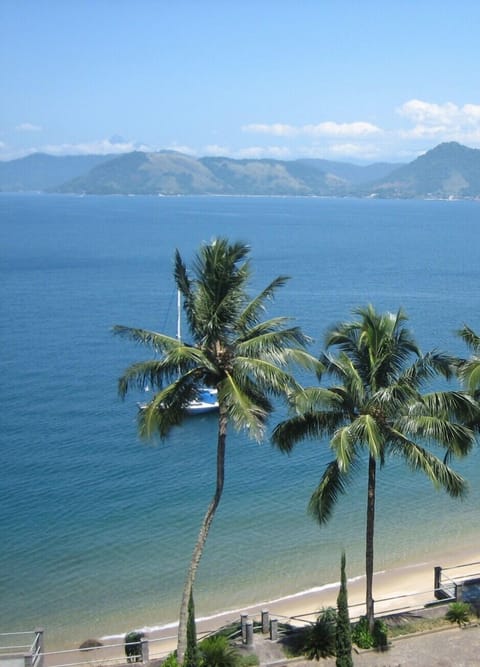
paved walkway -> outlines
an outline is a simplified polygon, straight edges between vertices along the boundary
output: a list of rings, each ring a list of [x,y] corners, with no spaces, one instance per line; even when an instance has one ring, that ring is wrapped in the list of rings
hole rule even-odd
[[[354,667],[480,667],[480,625],[473,625],[463,629],[455,627],[417,635],[395,638],[387,652],[364,651],[358,654],[353,652]],[[318,662],[299,659],[290,660],[282,659],[273,644],[267,641],[262,649],[256,643],[255,652],[260,655],[260,665],[277,667],[335,667],[335,658],[323,659]]]

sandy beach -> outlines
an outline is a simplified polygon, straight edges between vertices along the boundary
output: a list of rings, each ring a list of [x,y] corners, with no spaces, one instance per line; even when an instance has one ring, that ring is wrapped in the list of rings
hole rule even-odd
[[[446,551],[440,556],[427,562],[405,565],[385,571],[375,573],[374,580],[375,611],[377,615],[419,609],[434,601],[434,567],[448,568],[448,577],[454,580],[466,579],[480,575],[480,546],[458,551]],[[197,639],[219,628],[233,622],[239,622],[241,614],[248,614],[249,619],[259,621],[263,610],[267,610],[271,618],[276,618],[280,622],[285,622],[301,625],[316,618],[318,611],[327,606],[335,606],[339,585],[337,581],[317,589],[278,599],[262,602],[247,608],[231,610],[206,618],[197,615]],[[175,649],[177,641],[176,624],[172,624],[159,630],[152,630],[146,633],[149,643],[150,660],[164,657]],[[365,576],[349,579],[348,588],[350,616],[353,621],[364,613]],[[120,663],[124,657],[123,641],[116,640],[104,641],[105,646],[100,649],[94,649],[89,656],[89,660],[106,660]],[[77,650],[78,646],[69,651],[63,651],[46,657],[47,667],[85,661],[85,653]]]
[[[434,567],[450,568],[447,575],[452,579],[468,578],[480,574],[480,547],[458,551],[447,551],[433,560],[416,564],[407,565],[381,572],[376,572],[374,578],[375,614],[380,615],[410,609],[419,609],[434,600]],[[302,624],[316,618],[318,611],[327,606],[336,606],[339,584],[335,582],[318,589],[275,600],[266,601],[244,609],[233,610],[205,619],[197,618],[197,632],[199,637],[227,624],[239,620],[241,614],[248,614],[250,619],[260,620],[262,610],[268,610],[270,618],[275,618],[282,622]],[[364,614],[365,576],[360,576],[349,580],[348,587],[350,614],[352,620]],[[152,642],[150,651],[153,656],[165,655],[176,648],[176,626],[147,635]]]

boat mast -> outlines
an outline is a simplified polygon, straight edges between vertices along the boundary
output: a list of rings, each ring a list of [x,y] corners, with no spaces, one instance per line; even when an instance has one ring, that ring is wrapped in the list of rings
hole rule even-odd
[[[177,290],[177,336],[176,336],[178,341],[181,341],[181,295],[180,290]]]

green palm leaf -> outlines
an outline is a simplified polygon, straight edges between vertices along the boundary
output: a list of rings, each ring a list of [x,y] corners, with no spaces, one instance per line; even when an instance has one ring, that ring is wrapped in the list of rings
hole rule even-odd
[[[390,445],[391,451],[396,453],[403,458],[412,470],[423,472],[432,482],[437,489],[443,488],[453,497],[463,497],[467,491],[467,484],[463,478],[442,461],[415,442],[406,438],[401,432],[392,432]]]
[[[239,316],[238,321],[240,329],[248,329],[258,323],[259,319],[263,314],[267,300],[273,300],[275,293],[279,288],[284,286],[289,279],[287,276],[278,276],[258,295],[247,304]]]
[[[317,520],[320,525],[327,523],[330,518],[339,496],[345,493],[348,477],[341,471],[337,460],[335,459],[326,466],[320,482],[311,497],[308,506],[309,513]]]

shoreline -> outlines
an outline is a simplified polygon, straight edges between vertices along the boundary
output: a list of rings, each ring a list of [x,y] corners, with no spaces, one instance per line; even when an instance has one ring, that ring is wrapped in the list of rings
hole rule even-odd
[[[439,565],[443,568],[455,568],[449,574],[450,578],[478,575],[480,570],[480,546],[466,550],[445,552],[434,560],[400,565],[386,570],[375,572],[373,585],[375,600],[375,613],[379,615],[423,607],[434,600],[434,568]],[[269,611],[270,618],[275,618],[282,622],[300,625],[315,619],[321,609],[330,606],[336,607],[336,601],[340,584],[340,580],[283,597],[256,603],[241,609],[234,609],[197,617],[196,624],[199,638],[233,622],[239,622],[241,614],[248,614],[249,618],[259,619],[263,610]],[[176,648],[178,620],[159,627],[147,627],[141,628],[152,643],[150,652],[153,657],[164,656]],[[351,620],[356,619],[365,612],[365,575],[348,578],[348,596]],[[103,636],[102,641],[115,642],[123,638],[123,634]]]

